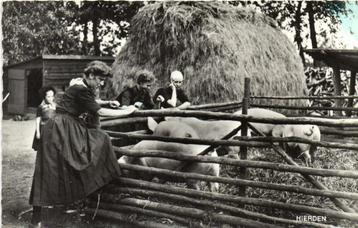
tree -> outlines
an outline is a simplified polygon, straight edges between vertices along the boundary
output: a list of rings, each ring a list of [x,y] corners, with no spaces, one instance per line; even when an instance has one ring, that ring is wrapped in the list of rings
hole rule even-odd
[[[50,1],[42,2],[13,2],[3,2],[3,15],[2,20],[3,36],[4,64],[10,64],[23,61],[44,54],[79,54],[77,48],[79,40],[78,33],[73,29],[69,29],[70,24],[69,19],[73,17],[72,12],[68,11],[64,2],[54,2]]]
[[[104,49],[102,52],[100,49],[101,45],[107,45],[102,43],[104,35],[113,34],[118,39],[124,38],[128,36],[129,23],[131,19],[144,4],[143,2],[131,2],[125,1],[115,2],[97,1],[93,2],[85,1],[79,6],[72,5],[71,9],[75,11],[74,22],[78,25],[83,27],[84,38],[82,42],[82,48],[87,53],[91,53],[90,48],[92,45],[93,49],[93,54],[98,55],[104,54],[111,55],[113,54],[113,50],[120,44],[113,39]],[[92,32],[93,42],[89,43],[87,38],[88,36],[88,23],[92,22]],[[118,29],[111,25],[117,25]]]
[[[334,33],[337,31],[336,26],[341,23],[340,16],[343,15],[347,16],[352,11],[347,8],[347,3],[343,1],[329,1],[325,2],[319,1],[308,1],[306,7],[305,11],[308,15],[308,20],[310,31],[310,36],[312,48],[317,48],[318,46],[317,37],[317,33],[315,23],[315,21],[320,20],[329,26],[329,33]],[[318,35],[322,36],[327,35],[327,31],[323,31]]]
[[[232,2],[228,2],[234,5],[243,5],[255,7],[266,15],[271,17],[276,20],[279,26],[283,29],[294,33],[294,41],[297,45],[298,50],[302,60],[304,63],[303,49],[307,48],[307,41],[309,38],[312,48],[316,48],[320,46],[318,38],[321,38],[321,44],[332,34],[337,33],[337,26],[341,23],[340,18],[341,15],[347,15],[351,12],[347,7],[347,3],[343,1],[269,1],[261,0],[263,1]],[[327,28],[321,29],[319,33],[317,33],[316,26],[316,21],[320,21],[327,25]],[[304,32],[307,28],[309,33],[305,37]]]

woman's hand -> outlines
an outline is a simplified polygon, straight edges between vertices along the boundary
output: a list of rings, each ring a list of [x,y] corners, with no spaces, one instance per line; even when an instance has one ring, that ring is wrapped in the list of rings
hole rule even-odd
[[[124,110],[128,111],[128,115],[133,113],[134,112],[138,110],[138,108],[132,105],[128,106],[124,109]]]
[[[120,104],[119,102],[115,100],[116,101],[109,101],[109,106],[112,108],[117,108],[121,105]]]
[[[39,131],[36,131],[36,138],[39,139],[40,139],[41,136]]]

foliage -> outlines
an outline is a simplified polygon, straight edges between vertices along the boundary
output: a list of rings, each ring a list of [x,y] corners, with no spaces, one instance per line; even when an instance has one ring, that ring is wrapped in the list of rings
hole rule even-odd
[[[2,20],[3,36],[4,64],[10,64],[19,62],[33,58],[42,54],[74,54],[78,53],[77,47],[78,43],[77,34],[75,30],[71,29],[68,19],[74,15],[66,9],[65,3],[56,1],[38,2],[23,2],[11,1],[3,3],[3,15]]]
[[[73,54],[96,55],[113,55],[115,48],[122,44],[117,40],[128,36],[129,28],[129,22],[143,4],[143,2],[131,2],[123,1],[117,2],[93,1],[87,1],[81,2],[79,6],[74,2],[50,1],[37,2],[33,1],[24,2],[14,1],[8,1],[3,4],[4,11],[2,17],[4,60],[5,65],[19,62],[33,58],[42,54]],[[89,32],[89,22],[93,22],[92,31],[93,41],[89,42],[87,37]],[[111,35],[113,39],[103,42],[103,36]],[[81,32],[84,38],[81,40]]]
[[[143,2],[137,2],[121,1],[117,2],[111,1],[83,1],[78,5],[73,3],[67,7],[74,12],[73,20],[75,24],[83,27],[84,38],[81,42],[81,45],[85,54],[92,54],[99,55],[104,54],[109,55],[113,55],[116,48],[122,44],[117,40],[128,36],[129,23],[131,19],[144,4]],[[88,23],[92,21],[92,30],[93,42],[88,42],[87,38],[88,28]],[[113,39],[107,43],[103,43],[103,37],[111,33]],[[102,50],[100,50],[100,46],[104,46]]]
[[[266,15],[271,17],[276,20],[279,26],[283,29],[294,33],[294,42],[296,43],[303,61],[304,63],[304,59],[302,51],[310,46],[314,48],[321,46],[325,46],[325,44],[332,34],[337,33],[337,26],[341,23],[340,16],[344,15],[346,16],[351,13],[347,6],[347,2],[343,1],[306,1],[308,2],[300,1],[270,1],[260,0],[262,1],[234,2],[230,2],[231,4],[238,5],[242,5],[254,7],[262,12]],[[317,20],[326,25],[326,27],[317,30],[315,26]],[[310,29],[308,33],[304,35],[304,31],[308,29]],[[317,35],[320,39],[320,43],[317,44]],[[309,42],[309,38],[311,41],[311,45],[307,45]]]

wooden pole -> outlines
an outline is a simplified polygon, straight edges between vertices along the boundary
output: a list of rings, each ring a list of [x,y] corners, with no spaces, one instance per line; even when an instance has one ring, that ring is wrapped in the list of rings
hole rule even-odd
[[[111,136],[117,136],[132,139],[151,140],[167,142],[173,142],[187,144],[209,145],[218,146],[239,146],[262,147],[267,147],[271,145],[267,143],[276,142],[296,142],[325,147],[330,148],[336,148],[345,149],[358,150],[358,144],[348,143],[342,144],[344,143],[323,142],[315,141],[297,137],[288,137],[286,138],[261,136],[257,137],[244,137],[236,136],[237,140],[212,140],[204,139],[182,138],[173,138],[160,136],[146,135],[133,135],[129,134],[110,131],[105,131]]]
[[[213,202],[208,200],[200,199],[178,195],[168,193],[164,193],[159,191],[153,191],[145,189],[134,188],[124,187],[117,187],[112,185],[106,189],[106,192],[117,194],[126,193],[132,195],[157,198],[170,200],[174,202],[182,202],[196,205],[207,208],[213,208],[217,210],[223,210],[230,213],[245,216],[245,218],[251,218],[268,221],[272,223],[279,223],[304,226],[317,227],[327,228],[332,226],[313,222],[304,222],[293,220],[276,217],[270,216],[260,213],[247,210],[232,206],[217,202]]]
[[[272,148],[279,154],[282,156],[287,163],[292,165],[299,166],[291,157],[286,154],[284,150],[277,146],[273,144],[272,143]],[[331,201],[339,208],[346,212],[356,213],[355,212],[352,208],[351,208],[345,205],[341,200],[331,197],[330,196]],[[328,190],[328,188],[322,184],[313,177],[309,175],[303,174],[301,174],[302,176],[310,182],[317,188],[323,190]],[[254,131],[260,135],[264,135],[264,134],[255,128],[251,125],[250,124],[250,128]]]
[[[349,88],[349,95],[352,96],[355,94],[356,77],[357,72],[355,71],[351,71],[350,81]],[[349,98],[351,99],[348,99],[348,107],[353,108],[354,99],[353,98]],[[351,116],[352,112],[350,111],[348,111],[347,114],[349,116]]]
[[[130,224],[135,227],[152,228],[169,228],[173,226],[171,226],[159,223],[150,221],[135,221],[128,219],[128,216],[123,215],[123,214],[102,209],[98,209],[98,210],[90,208],[86,208],[88,209],[85,209],[85,213],[90,214],[95,214],[95,212],[98,217],[102,217],[108,219],[112,219],[117,220],[126,224]],[[178,228],[182,228],[184,226],[175,226]]]
[[[252,102],[251,107],[262,108],[272,108],[279,109],[298,110],[324,110],[343,111],[358,111],[358,108],[342,107],[318,107],[314,106],[308,107],[299,106],[281,105],[271,105],[257,104],[253,104]],[[338,100],[340,100],[339,98]]]
[[[145,208],[140,208],[133,206],[114,204],[112,204],[118,201],[116,201],[109,203],[102,202],[99,204],[99,208],[106,210],[121,211],[119,212],[130,213],[137,213],[152,217],[164,218],[168,218],[172,220],[188,226],[191,225],[196,225],[198,228],[200,224],[195,222],[192,222],[185,218],[167,213],[150,210],[149,210]],[[97,202],[96,202],[91,201],[89,206],[92,208],[96,208],[97,206]],[[106,202],[106,199],[102,200]],[[102,194],[105,195],[109,195],[107,194]]]
[[[254,181],[236,178],[219,177],[200,174],[192,173],[184,173],[170,170],[162,169],[151,167],[146,167],[138,165],[123,164],[119,164],[122,169],[136,171],[161,177],[163,176],[170,177],[170,180],[175,181],[176,178],[178,178],[186,180],[191,179],[204,181],[209,182],[213,182],[236,185],[240,187],[243,186],[247,186],[265,189],[269,189],[273,190],[300,193],[308,195],[345,198],[347,199],[358,200],[358,193],[342,192],[326,190],[320,190],[308,188],[303,187],[295,185],[291,185],[277,184],[259,181]]]
[[[242,103],[242,112],[243,116],[248,114],[250,95],[250,78],[245,78],[244,83],[244,95]],[[246,137],[248,133],[248,122],[246,121],[242,121],[241,124],[242,129],[241,131],[241,135],[242,137]],[[245,146],[241,146],[240,149],[240,160],[247,160],[247,147]],[[247,179],[247,171],[246,167],[240,167],[239,171],[239,175],[241,179]],[[241,196],[245,196],[246,194],[246,186],[242,185],[244,186],[239,187],[239,195]]]
[[[118,197],[113,195],[106,195],[107,201],[113,202],[117,202],[121,204],[135,205],[139,207],[144,207],[148,209],[173,214],[177,216],[183,216],[188,218],[199,219],[204,221],[208,221],[208,217],[210,220],[224,224],[239,225],[246,227],[251,227],[255,228],[260,227],[275,228],[280,227],[276,225],[263,223],[248,219],[226,215],[207,212],[203,210],[195,208],[191,208],[179,206],[163,203],[152,202],[152,201],[133,198],[118,199]]]
[[[334,94],[337,96],[341,96],[341,92],[342,88],[341,84],[340,69],[336,67],[334,67],[333,70],[333,78],[334,90]],[[337,107],[341,108],[343,105],[343,104],[342,100],[338,99],[335,99],[335,107]],[[342,114],[343,113],[339,111],[335,111],[336,115],[341,116]]]
[[[185,155],[178,153],[169,153],[165,151],[147,150],[149,151],[137,150],[133,150],[122,148],[115,147],[114,150],[121,155],[131,156],[138,157],[157,157],[168,158],[183,161],[188,161],[208,163],[216,163],[235,166],[266,169],[270,169],[285,172],[293,172],[312,175],[328,177],[341,177],[358,179],[358,171],[350,170],[341,170],[323,169],[282,164],[283,163],[278,163],[259,161],[252,161],[248,160],[242,161],[237,159],[233,159],[222,157],[200,156]]]
[[[313,207],[301,205],[292,204],[288,203],[277,202],[270,200],[254,198],[243,197],[231,195],[217,193],[205,192],[200,191],[191,189],[187,189],[166,185],[158,184],[146,181],[120,177],[118,179],[118,183],[121,184],[133,186],[140,188],[147,189],[156,190],[168,193],[178,194],[191,197],[198,198],[203,198],[213,200],[219,200],[232,203],[245,204],[267,207],[277,208],[287,210],[299,211],[311,214],[320,215],[324,215],[328,216],[332,218],[336,218],[347,219],[358,222],[358,213],[350,213],[344,212],[328,209],[324,209]]]
[[[251,99],[273,99],[290,100],[306,99],[315,100],[319,100],[336,99],[347,99],[351,98],[356,99],[358,98],[357,94],[356,96],[351,96],[352,95],[348,96],[251,96]]]
[[[358,131],[354,130],[348,130],[344,129],[344,130],[332,128],[326,127],[320,127],[320,130],[322,134],[331,135],[343,136],[350,137],[358,137]]]
[[[140,110],[142,111],[137,111],[131,114],[131,118],[134,117],[160,116],[163,117],[168,116],[189,117],[193,117],[209,119],[231,120],[236,121],[244,121],[261,123],[278,124],[314,124],[322,126],[352,127],[358,126],[358,119],[331,119],[323,118],[301,117],[272,118],[266,117],[263,118],[259,117],[254,117],[249,115],[233,114],[218,112],[198,111],[180,110]],[[110,123],[112,121],[106,121]]]

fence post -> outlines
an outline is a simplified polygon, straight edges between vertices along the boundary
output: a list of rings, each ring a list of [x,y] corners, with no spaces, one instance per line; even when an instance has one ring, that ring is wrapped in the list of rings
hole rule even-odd
[[[355,71],[351,71],[350,81],[349,88],[349,94],[347,95],[352,96],[355,94],[356,77],[357,72]],[[348,103],[347,107],[349,108],[353,108],[354,99],[353,98],[349,98],[351,99],[348,99]],[[351,116],[352,114],[352,112],[351,111],[347,111],[347,116]]]
[[[342,96],[341,92],[342,90],[341,80],[340,73],[340,69],[335,67],[334,69],[333,67],[333,77],[334,91],[334,95],[338,96]],[[335,99],[335,107],[343,108],[343,100],[339,99]],[[336,115],[341,116],[342,116],[342,111],[335,111]]]
[[[242,114],[248,114],[249,105],[250,97],[250,78],[245,78],[244,85],[244,95],[242,105]],[[247,160],[247,146],[241,146],[240,149],[240,160]],[[242,126],[241,131],[241,136],[247,136],[248,132],[248,126],[247,121],[243,121],[241,122]],[[247,169],[244,167],[240,167],[239,171],[241,180],[242,179],[247,179]],[[246,187],[242,185],[239,189],[239,195],[241,196],[245,196],[246,194]]]

